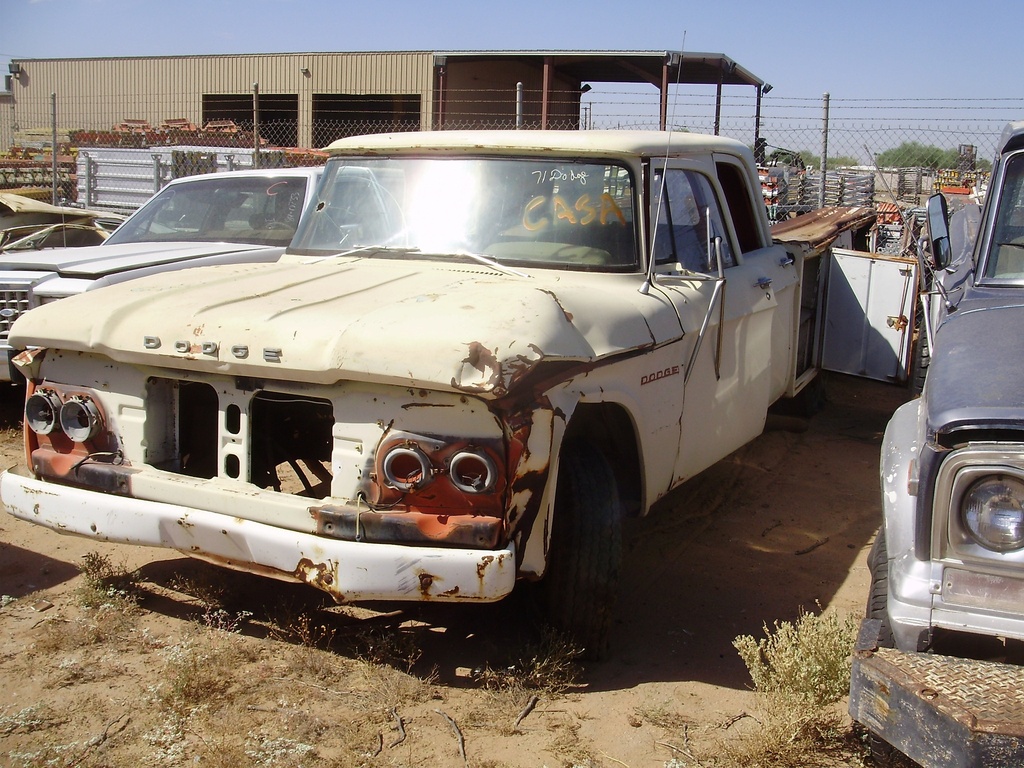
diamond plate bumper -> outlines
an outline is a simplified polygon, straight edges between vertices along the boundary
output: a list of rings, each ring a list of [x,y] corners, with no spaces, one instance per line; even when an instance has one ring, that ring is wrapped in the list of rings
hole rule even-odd
[[[971,766],[999,767],[1024,765],[1024,668],[1012,665],[929,654],[903,652],[893,649],[877,647],[878,620],[867,619],[863,622],[853,660],[849,709],[852,718],[922,765],[955,768]]]

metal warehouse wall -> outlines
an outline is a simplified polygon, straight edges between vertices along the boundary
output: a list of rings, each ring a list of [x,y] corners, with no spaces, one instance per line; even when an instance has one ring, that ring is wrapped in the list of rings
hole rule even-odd
[[[13,140],[13,135],[14,117],[15,113],[13,97],[8,93],[4,92],[0,92],[0,153],[8,151],[12,144]]]
[[[503,60],[484,60],[462,61],[450,56],[447,63],[447,79],[445,91],[444,126],[449,127],[477,127],[480,122],[505,122],[501,127],[513,127],[516,114],[516,87],[518,82],[523,83],[523,115],[525,127],[538,128],[541,124],[543,93],[543,70],[534,62],[522,62]],[[581,94],[579,81],[555,72],[549,85],[549,127],[576,128],[579,124]]]
[[[51,94],[57,94],[58,127],[62,131],[78,129],[106,130],[126,119],[145,120],[155,126],[168,119],[185,118],[197,124],[202,121],[202,95],[251,94],[253,83],[258,83],[261,96],[281,94],[298,96],[298,146],[312,147],[312,94],[413,94],[421,96],[421,123],[429,128],[433,104],[433,52],[383,52],[379,53],[309,53],[91,59],[19,59],[23,71],[12,84],[14,131],[51,125]]]

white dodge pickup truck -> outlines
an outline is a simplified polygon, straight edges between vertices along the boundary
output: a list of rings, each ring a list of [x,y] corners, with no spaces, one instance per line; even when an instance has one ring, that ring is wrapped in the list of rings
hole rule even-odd
[[[842,228],[874,221],[870,209],[818,213],[809,227],[786,226],[787,246],[773,241],[750,150],[731,139],[682,133],[497,131],[409,133],[343,139],[331,145],[324,179],[285,256],[279,262],[218,266],[131,281],[32,310],[15,324],[10,337],[29,382],[26,405],[27,469],[9,470],[0,480],[1,500],[15,516],[61,531],[104,540],[172,548],[229,567],[308,583],[341,600],[495,601],[509,594],[518,578],[544,581],[548,614],[596,657],[603,649],[614,602],[623,515],[643,515],[656,499],[761,433],[769,406],[813,380],[820,319],[819,282],[830,243]]]

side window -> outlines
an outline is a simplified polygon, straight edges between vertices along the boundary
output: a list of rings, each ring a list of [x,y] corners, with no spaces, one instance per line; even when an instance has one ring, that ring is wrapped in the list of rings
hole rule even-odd
[[[1012,157],[1007,163],[996,209],[992,245],[986,271],[986,277],[1001,279],[1019,279],[1024,276],[1024,154],[1019,154]]]
[[[741,253],[747,253],[763,247],[759,233],[756,218],[752,207],[750,190],[739,168],[733,164],[720,162],[716,166],[719,178],[732,219]]]
[[[693,171],[677,169],[654,169],[652,181],[654,208],[652,212],[653,238],[652,250],[656,264],[677,264],[692,272],[711,273],[717,272],[717,264],[710,242],[716,237],[722,237],[721,250],[723,267],[733,267],[736,262],[723,223],[721,209],[710,181],[703,175]]]

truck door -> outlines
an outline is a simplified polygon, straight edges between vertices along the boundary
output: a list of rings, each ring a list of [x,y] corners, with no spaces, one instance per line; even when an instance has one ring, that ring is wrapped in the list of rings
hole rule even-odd
[[[726,199],[726,191],[718,182],[718,173],[706,165],[670,161],[666,167],[653,169],[651,176],[653,208],[651,216],[656,279],[654,285],[675,304],[684,333],[682,439],[676,461],[675,482],[691,477],[761,433],[768,405],[782,393],[789,372],[797,277],[782,248],[773,246],[752,210],[753,201],[740,199],[739,205],[748,208],[742,236],[737,234]],[[713,243],[720,238],[720,260]]]
[[[916,259],[833,247],[829,267],[823,325],[821,369],[897,383],[906,383],[909,374],[911,343],[914,327],[914,314],[917,298],[918,268]]]

